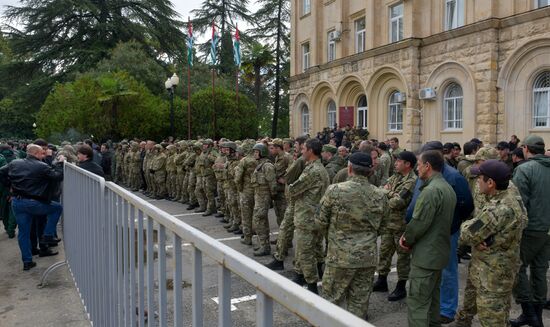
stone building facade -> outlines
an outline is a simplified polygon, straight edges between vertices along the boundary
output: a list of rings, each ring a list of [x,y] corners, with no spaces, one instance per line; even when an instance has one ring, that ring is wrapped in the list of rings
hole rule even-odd
[[[434,140],[464,143],[475,136],[492,145],[515,134],[521,139],[532,132],[541,135],[550,149],[550,8],[546,0],[292,0],[291,35],[290,132],[294,136],[307,133],[311,135],[334,123],[366,127],[372,138],[383,140],[395,136],[400,139],[402,147],[415,150],[424,142]]]

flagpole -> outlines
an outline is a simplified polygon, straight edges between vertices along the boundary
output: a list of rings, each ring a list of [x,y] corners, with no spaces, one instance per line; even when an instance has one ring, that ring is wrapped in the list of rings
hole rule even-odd
[[[237,111],[238,113],[239,105],[239,80],[238,82],[239,76],[239,69],[237,66],[236,75],[236,97],[237,107]]]
[[[190,83],[191,68],[189,64],[188,66],[188,70],[187,74],[188,80],[188,93],[187,100],[188,98],[187,104],[188,102],[187,114],[188,140],[191,140],[191,81]]]
[[[213,113],[213,139],[217,138],[216,137],[216,119],[215,92],[215,66],[213,66],[212,71],[212,93]]]

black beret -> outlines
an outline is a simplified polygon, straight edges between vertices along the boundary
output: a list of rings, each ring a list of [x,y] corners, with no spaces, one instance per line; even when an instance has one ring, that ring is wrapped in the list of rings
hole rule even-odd
[[[413,168],[416,165],[417,159],[414,153],[409,151],[402,151],[397,155],[397,159],[398,159],[409,162]]]
[[[372,166],[372,159],[370,155],[366,153],[358,151],[358,152],[353,153],[349,158],[349,160],[352,164],[364,167],[371,168]]]

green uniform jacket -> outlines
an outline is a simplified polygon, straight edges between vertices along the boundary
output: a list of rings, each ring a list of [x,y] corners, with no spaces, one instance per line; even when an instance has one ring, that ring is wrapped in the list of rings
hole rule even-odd
[[[512,290],[515,277],[520,265],[520,243],[523,229],[527,223],[527,214],[520,195],[512,189],[498,191],[493,196],[487,196],[487,201],[483,202],[483,207],[476,211],[475,217],[465,222],[461,227],[460,240],[461,244],[466,244],[472,246],[472,258],[470,263],[469,276],[472,282],[477,289],[481,287],[493,292],[508,292]],[[475,247],[490,237],[494,240],[487,250],[480,251]]]
[[[290,198],[295,204],[294,221],[295,227],[308,230],[315,230],[316,228],[314,220],[314,216],[319,206],[319,202],[330,183],[328,175],[320,159],[318,159],[312,162],[308,162],[300,177],[288,187],[288,194]]]
[[[442,269],[448,264],[450,249],[450,234],[456,202],[456,196],[451,186],[448,184],[440,173],[435,172],[420,188],[421,192],[417,200],[414,210],[412,219],[408,224],[405,230],[404,237],[407,245],[412,246],[412,251],[411,264],[425,269],[438,270]]]
[[[411,200],[413,195],[417,177],[412,169],[406,176],[399,173],[396,173],[389,178],[386,185],[389,185],[389,191],[385,191],[387,194],[389,210],[389,214],[385,216],[381,224],[381,228],[388,231],[401,231],[405,226],[405,220],[406,210]]]
[[[550,228],[550,157],[542,155],[535,155],[526,162],[518,166],[514,172],[513,181],[519,190],[528,214],[528,224],[525,230],[532,231],[541,231],[548,232]]]
[[[345,167],[345,161],[340,156],[336,155],[334,155],[331,159],[326,165],[325,167],[328,173],[330,181],[332,181],[334,177],[338,172],[340,170]]]
[[[323,236],[328,240],[328,248],[325,263],[330,266],[336,266],[342,268],[376,267],[377,261],[377,231],[383,218],[386,214],[387,208],[387,201],[384,192],[370,184],[367,178],[362,176],[353,176],[347,181],[342,183],[330,185],[321,200],[319,214],[316,218],[316,222]]]

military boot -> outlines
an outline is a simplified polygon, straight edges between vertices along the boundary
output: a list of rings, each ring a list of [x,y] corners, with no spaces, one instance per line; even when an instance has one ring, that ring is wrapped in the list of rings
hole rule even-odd
[[[254,257],[255,256],[266,256],[271,254],[271,250],[270,246],[262,246],[253,252]]]
[[[322,281],[322,279],[324,272],[324,263],[322,262],[318,263],[317,264],[317,268],[319,277]]]
[[[209,216],[213,214],[213,212],[209,210],[208,210],[201,215],[203,216]]]
[[[185,209],[188,210],[192,210],[198,207],[198,204],[194,203],[196,204],[191,204]]]
[[[307,285],[307,289],[312,292],[316,294],[319,294],[317,284],[316,282],[312,283],[308,283]]]
[[[534,326],[538,326],[543,327],[543,321],[542,314],[544,307],[545,304],[543,303],[535,303],[537,304],[533,304],[534,308],[534,311],[537,317],[538,323],[538,325],[535,324]]]
[[[229,232],[233,232],[238,230],[240,228],[236,225],[231,224],[233,225],[226,230]]]
[[[234,235],[242,235],[243,233],[243,231],[240,227],[232,233],[236,234]]]
[[[201,213],[206,211],[206,208],[202,208],[200,207],[196,209],[193,211],[196,213]]]
[[[224,213],[220,212],[219,212],[215,214],[214,217],[219,218],[221,218],[225,216]]]
[[[266,267],[272,270],[284,270],[284,262],[282,261],[280,261],[275,258],[272,259],[274,260],[267,264],[265,264]]]
[[[243,244],[248,245],[252,245],[252,240],[250,236],[245,236],[239,241]]]
[[[291,280],[301,286],[305,285],[306,283],[305,279],[303,274],[295,274],[295,275]]]
[[[232,227],[233,226],[232,222],[229,222],[225,224],[224,223],[223,228],[228,229]]]
[[[467,319],[459,318],[457,318],[455,322],[454,327],[471,327],[472,325],[472,324],[471,320]]]
[[[543,327],[540,323],[534,307],[532,303],[521,303],[522,312],[520,316],[515,319],[511,319],[509,322],[512,327],[518,327],[528,325],[534,327]]]
[[[388,291],[387,276],[379,275],[377,281],[374,283],[373,288],[373,292],[386,292]]]
[[[406,297],[407,296],[406,285],[407,280],[399,280],[394,291],[388,296],[388,301],[392,301],[391,302],[400,300]]]

